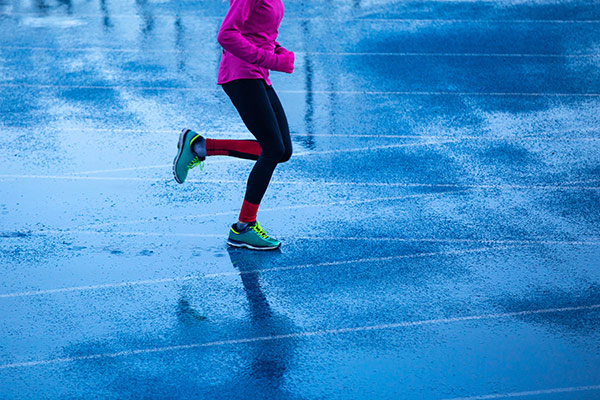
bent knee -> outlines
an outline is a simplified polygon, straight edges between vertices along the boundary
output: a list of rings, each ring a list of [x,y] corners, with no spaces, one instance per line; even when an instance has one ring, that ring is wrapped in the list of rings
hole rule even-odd
[[[289,161],[292,155],[292,150],[291,148],[289,149],[285,149],[279,162],[282,163]]]
[[[277,162],[279,162],[285,157],[286,151],[285,147],[282,145],[276,146],[278,145],[274,146],[269,146],[269,148],[263,148],[262,153],[261,152],[262,157]]]

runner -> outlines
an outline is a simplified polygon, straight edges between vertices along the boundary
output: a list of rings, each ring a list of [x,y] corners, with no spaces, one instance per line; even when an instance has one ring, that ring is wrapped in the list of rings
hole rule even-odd
[[[294,53],[287,50],[275,41],[284,12],[282,0],[230,0],[230,8],[221,26],[217,39],[223,49],[217,80],[231,100],[249,131],[253,134],[256,140],[221,140],[204,138],[192,130],[184,129],[179,138],[177,155],[174,161],[173,171],[175,179],[179,184],[184,182],[190,169],[203,163],[206,157],[218,155],[257,160],[248,178],[246,191],[238,222],[232,225],[227,242],[230,246],[261,250],[276,250],[282,242],[264,232],[256,219],[258,209],[277,164],[289,160],[293,152],[286,115],[269,78],[269,70],[292,73],[294,68]]]

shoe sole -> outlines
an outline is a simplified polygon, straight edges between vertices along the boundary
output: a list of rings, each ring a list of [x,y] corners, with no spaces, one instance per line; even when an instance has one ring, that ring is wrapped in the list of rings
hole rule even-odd
[[[270,250],[274,250],[278,249],[281,245],[281,243],[280,242],[277,246],[261,247],[255,246],[245,243],[233,240],[234,239],[227,239],[227,244],[232,247],[241,248],[246,248],[252,250],[265,251]]]
[[[183,180],[182,182],[177,175],[176,170],[176,166],[181,156],[183,151],[185,138],[187,134],[190,130],[188,129],[183,129],[180,135],[178,143],[178,152],[174,160],[173,165],[173,174],[174,178],[177,183],[182,184]]]

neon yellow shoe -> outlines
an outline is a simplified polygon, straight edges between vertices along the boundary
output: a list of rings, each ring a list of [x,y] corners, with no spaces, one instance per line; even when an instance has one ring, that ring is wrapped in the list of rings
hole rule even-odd
[[[201,145],[205,142],[205,139],[194,131],[187,129],[183,129],[180,135],[178,143],[178,151],[173,163],[173,174],[176,181],[180,184],[184,182],[190,169],[191,169],[199,165],[203,168],[203,164],[206,157],[206,147]],[[196,143],[202,144],[199,146],[194,146],[198,149],[204,149],[204,152],[200,151],[201,154],[195,153],[192,149],[192,145]]]
[[[235,223],[231,228],[227,242],[231,247],[246,248],[256,250],[274,250],[280,247],[281,242],[275,238],[271,237],[262,229],[257,221],[255,221],[242,230],[238,232]]]

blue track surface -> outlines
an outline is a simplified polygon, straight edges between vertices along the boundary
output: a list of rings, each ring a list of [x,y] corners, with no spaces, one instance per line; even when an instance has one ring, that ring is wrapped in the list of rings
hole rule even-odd
[[[189,182],[178,186],[170,176],[179,130],[185,126],[216,138],[250,138],[227,96],[215,84],[220,52],[215,36],[228,4],[220,1],[0,0],[0,371],[0,399],[491,399],[495,398],[600,399],[600,5],[593,1],[439,1],[287,0],[279,41],[298,55],[294,75],[271,74],[288,115],[296,151],[291,161],[278,168],[259,212],[260,224],[284,242],[281,252],[263,253],[226,249],[227,227],[236,219],[251,162],[219,157],[209,159],[205,171],[192,170]]]

